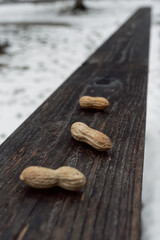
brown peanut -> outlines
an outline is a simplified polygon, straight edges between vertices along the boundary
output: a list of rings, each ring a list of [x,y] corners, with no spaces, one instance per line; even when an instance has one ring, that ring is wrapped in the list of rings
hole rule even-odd
[[[84,142],[88,144],[94,148],[100,151],[104,151],[110,148],[112,148],[112,144],[111,141],[108,136],[101,132],[96,130],[89,127],[85,124],[81,122],[75,122],[71,127],[71,133],[74,139],[78,140],[79,141]]]
[[[100,97],[96,97],[84,96],[79,99],[79,103],[82,109],[83,108],[87,109],[90,108],[95,109],[102,110],[106,109],[110,104],[108,100],[106,98]]]
[[[74,168],[66,166],[61,167],[55,170],[47,168],[36,166],[30,166],[23,170],[23,171],[20,176],[20,180],[21,180],[30,186],[34,188],[42,189],[51,188],[55,186],[58,186],[71,191],[77,191],[82,189],[86,182],[86,179],[84,175],[78,170]]]

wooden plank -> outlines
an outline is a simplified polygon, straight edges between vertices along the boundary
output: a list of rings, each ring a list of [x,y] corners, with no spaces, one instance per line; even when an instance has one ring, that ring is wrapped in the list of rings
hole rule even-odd
[[[103,239],[110,240],[139,240],[140,227],[141,193],[144,145],[146,100],[148,66],[149,32],[150,24],[150,8],[141,8],[106,42],[56,91],[0,146],[0,240],[13,240],[11,239],[26,240],[40,239],[47,240],[99,240]],[[55,169],[63,165],[74,166],[86,175],[87,183],[83,191],[73,193],[58,188],[42,191],[29,188],[19,181],[19,175],[24,168],[31,165],[39,165]],[[113,149],[105,152],[98,152],[87,145],[76,141],[71,136],[70,131],[71,123],[81,121],[96,129],[100,130],[109,135],[114,145]],[[103,96],[108,98],[111,104],[110,108],[105,111],[83,110],[79,108],[78,99],[84,95]]]

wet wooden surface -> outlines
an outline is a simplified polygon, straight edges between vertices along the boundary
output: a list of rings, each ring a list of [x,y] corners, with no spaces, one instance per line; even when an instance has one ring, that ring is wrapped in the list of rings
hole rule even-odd
[[[150,9],[145,8],[138,11],[73,74],[0,146],[0,240],[33,240],[37,239],[48,240],[103,240],[139,240],[140,230],[141,194],[144,146],[147,83],[150,17]],[[32,165],[38,165],[55,169],[66,165],[75,167],[84,173],[87,179],[87,184],[81,192],[71,192],[63,190],[57,187],[49,190],[34,190],[19,181],[19,175],[24,168]],[[86,144],[75,141],[71,136],[70,131],[71,124],[77,121],[81,121],[96,129],[104,132],[110,137],[114,145],[113,149],[103,152],[98,152]],[[100,96],[109,98],[111,105],[106,111],[84,110],[80,109],[78,102],[79,98],[84,95]]]

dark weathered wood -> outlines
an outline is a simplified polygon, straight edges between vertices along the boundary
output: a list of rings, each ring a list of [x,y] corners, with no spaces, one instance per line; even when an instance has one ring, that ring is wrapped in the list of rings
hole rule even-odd
[[[139,240],[140,229],[141,189],[144,146],[146,99],[148,64],[149,33],[150,21],[150,9],[145,8],[138,11],[95,53],[55,92],[0,146],[0,240],[7,240],[20,239],[27,240],[39,239],[48,240],[122,240]],[[77,168],[87,176],[87,183],[83,192],[72,193],[58,188],[43,191],[31,189],[19,181],[19,175],[24,168],[31,165],[41,165],[46,167],[57,168],[63,165],[69,165]],[[114,145],[113,149],[105,152],[98,152],[87,145],[76,141],[70,135],[70,125],[76,121],[83,121],[92,127],[102,131],[109,135]],[[79,98],[83,95],[103,96],[108,98],[111,104],[110,108],[105,111],[81,110],[78,103]]]

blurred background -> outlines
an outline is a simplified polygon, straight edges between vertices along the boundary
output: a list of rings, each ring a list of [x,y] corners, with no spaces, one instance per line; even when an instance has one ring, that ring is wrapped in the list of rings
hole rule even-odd
[[[112,34],[140,7],[148,6],[152,7],[152,19],[150,49],[150,60],[147,115],[146,142],[143,188],[142,225],[142,233],[141,240],[160,240],[160,230],[160,152],[159,148],[160,142],[160,126],[159,122],[160,116],[160,0],[113,0],[45,0],[0,0],[0,106],[0,145],[58,86],[81,64]]]

